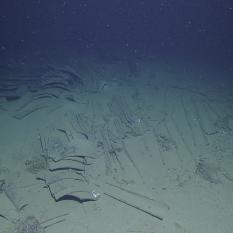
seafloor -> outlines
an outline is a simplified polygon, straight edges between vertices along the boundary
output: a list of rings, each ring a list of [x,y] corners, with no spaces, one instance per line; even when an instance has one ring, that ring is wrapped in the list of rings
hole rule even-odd
[[[130,232],[155,233],[233,233],[233,92],[228,87],[220,73],[202,69],[185,69],[180,65],[160,64],[152,59],[145,62],[141,60],[102,60],[86,58],[73,58],[68,61],[31,63],[10,65],[7,70],[1,71],[0,92],[0,233],[39,233],[43,232],[54,233],[126,233]]]

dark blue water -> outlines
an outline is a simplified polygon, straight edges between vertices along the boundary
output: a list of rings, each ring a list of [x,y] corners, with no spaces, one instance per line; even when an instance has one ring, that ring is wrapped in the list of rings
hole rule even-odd
[[[171,62],[188,62],[193,65],[210,66],[214,65],[226,72],[232,72],[233,56],[233,2],[229,0],[203,0],[189,1],[181,0],[177,1],[173,0],[103,0],[99,1],[83,0],[52,0],[48,1],[36,0],[9,1],[3,0],[0,5],[1,16],[0,21],[1,35],[0,40],[1,52],[0,56],[2,61],[19,60],[24,63],[30,57],[39,58],[45,56],[69,56],[85,54],[91,54],[97,57],[103,57],[121,59],[126,56],[138,59],[147,59],[151,57],[161,61],[165,59]]]

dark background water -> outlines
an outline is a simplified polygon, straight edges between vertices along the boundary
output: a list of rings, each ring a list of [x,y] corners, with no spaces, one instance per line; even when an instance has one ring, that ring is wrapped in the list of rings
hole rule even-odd
[[[79,54],[91,53],[97,56],[129,56],[142,59],[152,56],[158,60],[185,61],[195,64],[213,66],[228,72],[232,72],[233,62],[233,0],[227,0],[143,0],[30,0],[2,0],[0,10],[1,14],[0,23],[1,33],[0,42],[1,62],[18,57],[33,56],[40,56],[44,53],[74,54]]]

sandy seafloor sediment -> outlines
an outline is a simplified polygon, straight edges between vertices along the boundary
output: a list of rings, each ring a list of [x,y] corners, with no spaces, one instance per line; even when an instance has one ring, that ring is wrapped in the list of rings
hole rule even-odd
[[[58,91],[54,88],[46,89],[46,93],[53,93],[56,97],[46,97],[33,100],[36,94],[45,94],[45,89],[34,92],[25,89],[20,100],[1,102],[0,117],[0,180],[4,180],[14,194],[9,199],[3,187],[0,194],[0,233],[12,233],[18,219],[33,215],[42,223],[44,220],[65,214],[63,222],[55,224],[44,230],[49,233],[125,233],[129,232],[158,233],[227,233],[233,232],[233,110],[233,94],[219,81],[211,81],[210,74],[169,70],[160,69],[152,64],[141,64],[135,69],[119,63],[93,64],[79,66],[75,62],[68,67],[56,65],[78,73],[84,82],[83,86],[76,83],[67,90]],[[88,191],[100,194],[95,201],[80,203],[75,200],[63,200],[55,202],[45,184],[36,178],[49,169],[49,165],[43,159],[40,141],[41,136],[45,149],[50,146],[49,153],[59,153],[52,144],[57,144],[64,149],[71,147],[74,153],[93,157],[91,164],[85,167],[85,180]],[[20,119],[14,117],[35,108],[35,106],[45,106]],[[162,219],[155,218],[158,214]],[[80,183],[75,183],[78,189]],[[112,196],[121,200],[115,200]]]

